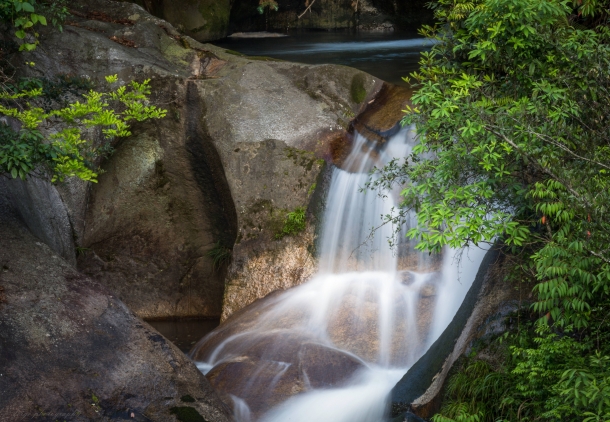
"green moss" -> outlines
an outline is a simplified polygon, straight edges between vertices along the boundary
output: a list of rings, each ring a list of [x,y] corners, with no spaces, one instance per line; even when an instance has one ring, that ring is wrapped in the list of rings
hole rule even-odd
[[[228,27],[230,8],[229,0],[209,0],[204,2],[201,2],[198,10],[206,22],[203,26],[190,30],[194,33],[204,31],[214,34],[225,33]]]
[[[298,165],[306,169],[308,172],[312,170],[314,164],[318,163],[319,160],[316,160],[315,155],[309,151],[301,150],[295,148],[287,147],[285,150],[287,157],[292,160],[295,165]]]
[[[367,91],[366,93],[365,84],[366,80],[364,74],[358,73],[352,78],[350,90],[352,100],[356,103],[362,103],[366,97]]]
[[[179,41],[184,48],[187,49],[191,49],[191,45],[189,43],[184,37],[180,37],[179,40]]]
[[[308,196],[310,196],[315,190],[317,186],[317,184],[315,181],[310,187],[308,191]]]
[[[170,409],[170,413],[175,415],[177,420],[181,422],[207,422],[199,412],[195,409],[191,407],[182,406],[180,407],[174,407]]]

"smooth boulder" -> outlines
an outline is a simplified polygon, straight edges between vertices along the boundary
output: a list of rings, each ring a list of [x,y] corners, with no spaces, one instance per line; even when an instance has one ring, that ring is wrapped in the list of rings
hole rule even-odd
[[[117,419],[160,421],[173,420],[172,408],[190,407],[209,422],[228,422],[231,418],[230,411],[219,399],[203,376],[186,356],[147,324],[140,320],[107,288],[76,271],[68,262],[31,234],[7,203],[5,191],[0,194],[0,421],[61,420],[82,421],[86,420]],[[190,395],[195,401],[187,403],[180,399]]]

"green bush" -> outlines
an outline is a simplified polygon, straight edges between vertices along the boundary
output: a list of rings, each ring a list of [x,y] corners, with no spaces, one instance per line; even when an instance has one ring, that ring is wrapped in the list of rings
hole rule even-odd
[[[416,89],[403,123],[414,124],[421,140],[404,166],[391,163],[373,186],[399,184],[402,189],[402,210],[416,210],[418,223],[407,235],[418,240],[418,249],[439,251],[445,248],[502,241],[509,256],[510,281],[533,283],[535,300],[531,309],[538,323],[516,335],[506,365],[483,376],[468,376],[460,382],[474,385],[453,397],[458,409],[469,406],[461,417],[479,416],[485,420],[530,420],[577,421],[610,420],[607,402],[609,335],[607,316],[610,312],[610,136],[610,32],[607,0],[583,1],[525,0],[438,0],[432,3],[439,25],[422,29],[424,35],[438,40],[430,51],[422,53],[419,70],[409,78]],[[474,388],[489,377],[498,377],[505,384],[506,395],[487,398]],[[456,421],[460,412],[450,414]]]
[[[106,141],[131,135],[129,128],[130,122],[165,117],[166,111],[146,104],[150,93],[149,80],[139,83],[134,81],[109,92],[99,92],[92,90],[83,96],[84,102],[76,101],[63,108],[47,111],[35,105],[35,101],[40,98],[43,92],[42,88],[34,88],[12,93],[8,92],[0,93],[0,113],[14,119],[21,127],[17,131],[7,125],[0,125],[0,174],[7,174],[14,178],[24,179],[31,174],[49,179],[53,182],[62,181],[67,177],[75,176],[87,181],[97,182],[97,173],[93,166],[93,161],[100,152],[100,148],[96,148],[93,141],[82,139],[84,130],[99,127]],[[106,78],[109,85],[116,84],[118,78],[114,75]],[[53,131],[42,128],[51,126]]]
[[[495,365],[474,355],[466,358],[456,372],[448,380],[441,412],[433,418],[434,422],[447,422],[472,415],[478,416],[480,421],[532,421],[536,420],[551,421],[606,421],[610,416],[610,367],[607,344],[601,352],[593,340],[575,338],[575,332],[567,330],[559,334],[554,332],[546,325],[534,324],[531,328],[504,335],[480,354],[487,359],[495,355]]]
[[[93,182],[97,182],[96,158],[109,151],[112,139],[132,135],[128,128],[131,122],[165,117],[166,111],[147,104],[150,93],[149,80],[140,83],[133,81],[108,92],[94,91],[94,84],[86,78],[69,76],[59,77],[56,81],[34,78],[27,78],[16,81],[5,75],[4,69],[0,69],[2,88],[0,95],[0,114],[10,119],[0,126],[0,175],[24,179],[29,176],[41,177],[56,182],[74,176]],[[16,28],[15,36],[22,41],[18,50],[32,51],[39,45],[36,25],[46,26],[48,20],[61,31],[63,21],[68,13],[66,0],[0,0],[0,19]],[[97,147],[94,141],[83,139],[83,133],[95,127],[102,133],[104,141]],[[118,76],[108,76],[105,81],[110,85],[117,84]],[[0,59],[4,60],[6,51],[2,51]],[[82,96],[81,100],[74,101],[75,96]],[[31,61],[28,66],[36,66]]]

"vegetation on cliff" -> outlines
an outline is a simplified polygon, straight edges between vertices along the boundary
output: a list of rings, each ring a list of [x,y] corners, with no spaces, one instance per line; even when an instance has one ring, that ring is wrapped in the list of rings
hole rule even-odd
[[[494,343],[495,361],[474,355],[450,381],[445,406],[434,421],[567,420],[610,421],[610,221],[607,208],[610,201],[610,123],[610,31],[607,1],[509,0],[439,0],[432,4],[439,25],[422,29],[424,35],[439,40],[432,50],[422,54],[420,71],[410,76],[417,89],[403,123],[416,125],[421,140],[406,166],[389,165],[378,183],[403,185],[403,210],[417,210],[417,225],[407,235],[419,240],[418,249],[438,251],[442,248],[502,241],[512,266],[507,281],[532,284],[535,301],[521,315],[512,331]]]
[[[6,56],[10,49],[5,46],[0,52],[0,113],[5,121],[0,126],[0,175],[23,179],[31,175],[60,182],[67,177],[75,176],[87,181],[95,182],[97,177],[96,158],[110,150],[110,143],[113,139],[131,135],[129,128],[131,122],[164,117],[167,112],[147,103],[150,90],[148,79],[140,83],[133,81],[108,92],[93,91],[94,84],[86,78],[66,77],[58,81],[36,78],[17,78],[10,76],[16,72],[10,66]],[[37,25],[47,26],[47,17],[58,30],[62,30],[62,22],[68,13],[64,2],[43,2],[12,0],[0,0],[0,19],[6,25],[12,25],[15,29],[14,35],[20,40],[18,51],[32,51],[38,46],[38,34],[35,29]],[[118,76],[108,76],[105,81],[110,85],[117,84]],[[34,62],[27,62],[27,66],[35,66]]]

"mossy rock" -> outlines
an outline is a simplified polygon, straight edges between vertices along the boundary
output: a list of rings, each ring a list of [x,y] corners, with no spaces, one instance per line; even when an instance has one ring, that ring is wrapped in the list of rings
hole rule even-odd
[[[364,101],[367,95],[367,91],[365,87],[366,79],[364,74],[359,73],[354,75],[351,82],[350,92],[352,101],[358,104]]]
[[[154,0],[151,2],[147,2],[140,0],[130,0],[140,5],[158,17],[166,20],[179,30],[184,33],[199,41],[208,41],[223,38],[227,35],[229,22],[230,8],[231,10],[230,0]]]

